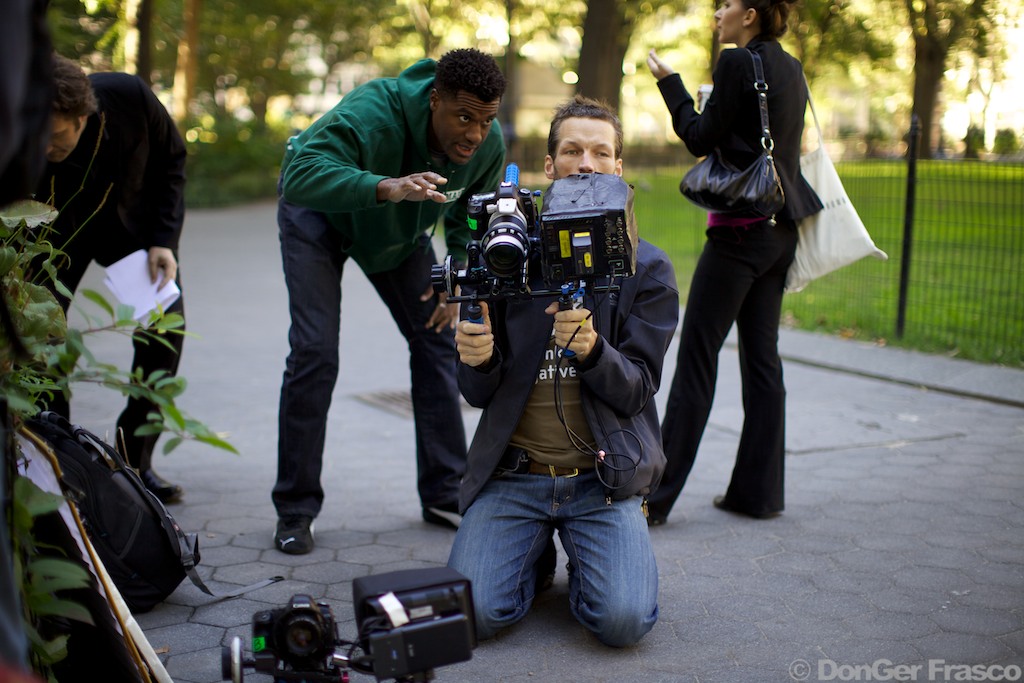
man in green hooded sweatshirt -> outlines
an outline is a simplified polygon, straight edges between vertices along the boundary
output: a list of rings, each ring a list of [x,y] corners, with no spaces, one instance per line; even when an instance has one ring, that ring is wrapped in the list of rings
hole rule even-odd
[[[458,306],[447,306],[444,294],[435,294],[430,281],[431,268],[437,261],[431,241],[434,226],[443,216],[447,249],[457,263],[464,263],[468,238],[467,201],[474,193],[494,191],[502,178],[506,151],[496,117],[506,81],[493,57],[473,49],[457,49],[435,60],[421,60],[394,78],[379,78],[356,88],[305,131],[289,140],[279,183],[278,223],[290,312],[289,353],[283,379],[279,412],[278,473],[272,496],[279,518],[274,539],[277,550],[300,555],[313,550],[313,520],[320,511],[324,494],[320,481],[328,410],[339,370],[341,282],[344,263],[351,257],[374,285],[409,345],[419,493],[424,521],[454,528],[461,522],[457,505],[459,483],[465,469],[466,443],[455,373],[456,363],[453,335]]]

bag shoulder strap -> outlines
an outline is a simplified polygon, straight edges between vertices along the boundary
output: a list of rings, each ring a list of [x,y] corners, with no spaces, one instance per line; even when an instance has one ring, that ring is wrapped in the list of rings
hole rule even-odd
[[[757,53],[747,48],[748,53],[752,59],[755,75],[754,88],[757,93],[761,123],[761,145],[770,157],[774,148],[774,142],[771,136],[767,100],[768,85],[765,79],[762,61]]]
[[[805,73],[804,76],[804,82],[806,87],[807,99],[812,115],[817,135],[818,141],[819,149],[824,149],[824,138],[816,111],[808,82]]]

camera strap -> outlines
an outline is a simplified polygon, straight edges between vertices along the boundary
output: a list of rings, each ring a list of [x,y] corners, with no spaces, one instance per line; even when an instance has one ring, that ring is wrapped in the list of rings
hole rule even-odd
[[[186,570],[186,574],[191,581],[200,591],[215,598],[217,598],[209,604],[223,600],[236,597],[257,589],[265,587],[284,580],[284,576],[275,576],[226,592],[216,592],[209,588],[198,574],[194,565]]]

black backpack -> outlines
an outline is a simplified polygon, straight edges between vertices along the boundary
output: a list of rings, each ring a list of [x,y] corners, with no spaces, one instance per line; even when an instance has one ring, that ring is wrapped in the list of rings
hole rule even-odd
[[[195,571],[200,558],[197,534],[185,534],[160,500],[145,487],[137,472],[127,464],[120,453],[91,432],[70,422],[58,413],[47,411],[25,422],[27,429],[48,443],[54,452],[62,470],[61,485],[66,496],[76,504],[87,534],[109,575],[132,612],[139,613],[148,611],[172,593],[187,576],[203,593],[221,598],[232,597],[281,579],[277,577],[225,594],[213,593]]]

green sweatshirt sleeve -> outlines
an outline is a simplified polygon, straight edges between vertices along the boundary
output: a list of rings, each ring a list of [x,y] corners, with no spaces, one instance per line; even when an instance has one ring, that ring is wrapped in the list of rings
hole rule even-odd
[[[285,200],[322,212],[348,212],[380,206],[375,195],[378,182],[388,177],[366,170],[360,160],[373,155],[367,140],[359,136],[344,116],[332,112],[319,121],[307,133],[290,139],[282,175],[282,192]]]

